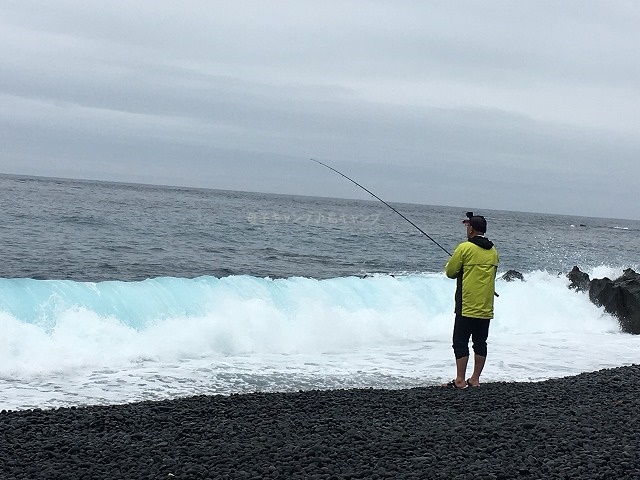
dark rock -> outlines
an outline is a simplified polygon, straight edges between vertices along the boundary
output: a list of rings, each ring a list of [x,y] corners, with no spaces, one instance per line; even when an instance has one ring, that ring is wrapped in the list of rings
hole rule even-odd
[[[589,287],[589,297],[592,302],[599,306],[603,306],[605,310],[618,318],[622,332],[636,334],[640,334],[640,275],[631,269],[626,269],[621,277],[614,280],[607,278],[592,280]]]
[[[519,272],[515,270],[508,270],[501,278],[506,281],[509,282],[516,280],[524,281],[524,279],[523,275]]]
[[[570,281],[569,289],[574,289],[580,292],[583,291],[589,291],[590,284],[590,280],[589,275],[583,272],[575,265],[572,270],[567,274],[567,277]]]
[[[588,291],[590,300],[597,306],[601,306],[609,313],[617,317],[621,330],[626,333],[640,334],[640,275],[631,269],[626,269],[622,276],[614,280],[607,278],[589,280],[589,275],[581,271],[576,265],[567,275],[570,281],[569,288],[579,291]]]

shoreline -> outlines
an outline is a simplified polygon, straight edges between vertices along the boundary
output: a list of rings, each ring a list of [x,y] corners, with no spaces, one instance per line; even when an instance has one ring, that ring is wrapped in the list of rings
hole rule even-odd
[[[400,390],[333,390],[204,396],[116,405],[6,411],[0,413],[0,466],[4,480],[42,478],[139,479],[297,478],[334,479],[363,478],[401,478],[466,479],[478,477],[496,479],[529,478],[568,479],[640,478],[637,450],[640,445],[640,365],[631,365],[531,383],[489,383],[464,390],[449,390],[431,386]]]

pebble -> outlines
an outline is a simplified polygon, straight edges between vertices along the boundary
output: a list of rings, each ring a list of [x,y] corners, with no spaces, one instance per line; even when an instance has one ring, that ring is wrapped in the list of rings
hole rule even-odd
[[[534,383],[487,383],[476,389],[456,390],[429,387],[400,390],[342,390],[222,396],[204,396],[133,404],[0,412],[0,477],[4,480],[43,478],[91,479],[136,478],[170,479],[271,478],[304,479],[391,478],[395,479],[426,478],[460,479],[553,478],[574,479],[637,478],[639,466],[637,456],[640,426],[640,366],[634,365]]]

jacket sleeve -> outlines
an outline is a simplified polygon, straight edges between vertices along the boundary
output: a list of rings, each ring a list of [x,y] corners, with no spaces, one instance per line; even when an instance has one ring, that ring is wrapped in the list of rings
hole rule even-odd
[[[463,263],[462,260],[462,250],[459,245],[454,251],[451,258],[450,258],[445,267],[445,273],[448,278],[456,278],[459,272],[461,271]]]

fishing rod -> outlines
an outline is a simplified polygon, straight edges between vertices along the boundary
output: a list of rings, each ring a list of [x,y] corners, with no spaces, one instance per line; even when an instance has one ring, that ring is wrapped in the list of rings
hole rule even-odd
[[[313,159],[309,159],[331,170],[345,178],[371,195],[389,208],[394,212],[400,216],[409,223],[446,253],[450,256],[452,255],[435,240],[418,226],[404,215],[379,197],[368,189],[339,171],[332,167],[320,161]]]
[[[413,222],[400,212],[376,195],[368,189],[344,174],[332,167],[320,161],[313,159],[309,159],[331,170],[340,175],[368,193],[385,205],[409,223],[446,253],[450,256],[453,254],[450,253],[429,235]],[[494,291],[494,296],[499,297],[498,293]],[[470,212],[467,214],[469,217]]]

